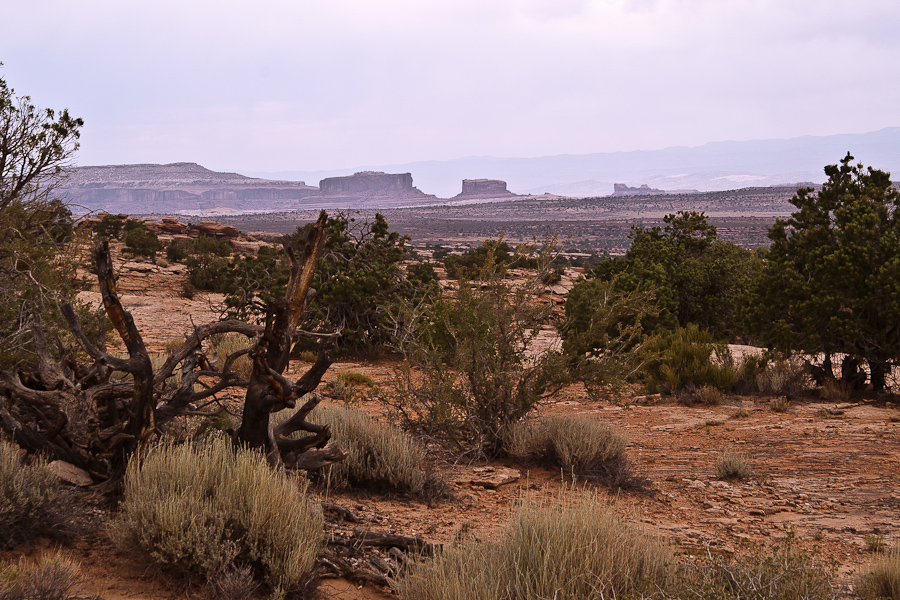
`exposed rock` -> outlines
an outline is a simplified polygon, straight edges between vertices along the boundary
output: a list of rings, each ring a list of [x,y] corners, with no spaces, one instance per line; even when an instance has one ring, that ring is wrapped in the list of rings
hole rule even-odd
[[[629,187],[628,185],[620,183],[615,183],[612,196],[639,196],[656,195],[675,194],[698,193],[698,190],[664,190],[650,187],[646,184],[643,184],[638,187]]]
[[[82,487],[92,485],[93,481],[89,474],[84,470],[66,461],[56,460],[49,463],[48,467],[58,478],[70,484]]]
[[[645,183],[638,187],[629,187],[627,184],[615,183],[613,196],[634,195],[649,195],[664,194],[667,192],[661,189],[651,188]]]
[[[473,469],[473,475],[468,482],[472,485],[483,487],[489,489],[497,489],[499,486],[517,481],[521,476],[519,471],[505,467],[489,467],[479,467]]]
[[[59,194],[74,204],[89,211],[104,210],[142,214],[165,212],[207,210],[219,207],[241,210],[293,208],[299,200],[318,192],[316,188],[302,182],[257,179],[233,173],[215,172],[194,163],[174,163],[170,164],[142,164],[81,167],[74,169]]]
[[[202,236],[232,239],[236,239],[241,236],[239,230],[233,226],[226,225],[222,225],[215,221],[202,221],[197,223],[190,233],[191,237],[198,237]]]
[[[490,198],[516,196],[512,192],[508,191],[506,182],[501,180],[487,179],[464,179],[462,182],[462,191],[453,199],[480,198]]]
[[[377,193],[388,193],[406,195],[417,195],[422,193],[413,186],[411,173],[394,174],[372,171],[358,172],[351,176],[327,178],[320,181],[320,195],[327,196],[361,195]]]

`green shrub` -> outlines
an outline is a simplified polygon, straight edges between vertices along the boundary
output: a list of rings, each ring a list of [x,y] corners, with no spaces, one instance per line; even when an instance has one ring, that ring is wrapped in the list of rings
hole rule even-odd
[[[752,474],[752,470],[748,462],[746,455],[727,448],[718,457],[715,464],[717,478],[723,480],[729,479],[736,480],[741,480],[749,478]]]
[[[594,479],[616,484],[626,483],[632,475],[626,456],[627,439],[597,419],[566,416],[553,416],[541,421],[530,420],[522,422],[510,428],[506,443],[507,451],[514,457],[531,459],[560,468],[565,472],[580,478]]]
[[[337,379],[346,385],[359,386],[374,387],[375,384],[372,378],[361,373],[355,372],[347,372],[338,375]]]
[[[655,338],[647,344],[646,350],[651,357],[645,370],[647,382],[652,391],[676,392],[691,386],[698,388],[705,386],[712,386],[724,392],[730,391],[737,378],[730,352],[726,344],[715,343],[710,333],[699,329],[696,325],[690,324],[684,328],[679,328],[669,334]]]
[[[72,498],[66,489],[62,488],[57,477],[53,474],[45,461],[37,458],[28,463],[19,458],[19,447],[0,439],[0,548],[11,548],[20,543],[27,542],[41,536],[54,536],[66,533],[68,521],[71,517]]]
[[[330,397],[341,400],[349,404],[356,403],[368,393],[372,393],[376,386],[373,380],[369,377],[360,373],[355,372],[341,373],[340,375],[326,384],[327,394]]]
[[[162,249],[162,245],[156,233],[150,230],[141,222],[134,219],[129,219],[125,224],[125,249],[136,255],[140,256],[155,257],[156,252]]]
[[[100,238],[110,240],[117,239],[121,234],[123,224],[122,219],[115,215],[109,214],[105,214],[98,223],[94,224],[93,229],[94,234]]]
[[[461,280],[456,298],[442,297],[427,306],[424,302],[410,308],[397,319],[406,325],[397,335],[406,360],[395,372],[393,394],[387,400],[408,429],[443,441],[461,451],[490,456],[500,455],[507,429],[519,421],[540,402],[553,395],[569,380],[568,361],[552,348],[536,348],[534,342],[545,324],[551,321],[553,306],[540,298],[544,288],[539,276],[549,265],[556,251],[556,240],[547,240],[542,249],[542,269],[512,284],[504,280],[498,267],[490,263],[479,272],[476,282]]]
[[[416,494],[429,493],[435,491],[442,492],[446,484],[426,472],[423,467],[426,456],[425,449],[409,436],[396,428],[379,422],[360,410],[346,406],[320,406],[309,415],[309,422],[329,425],[334,439],[348,455],[344,461],[328,466],[319,475],[335,488],[358,487]]]
[[[169,243],[166,248],[166,258],[171,262],[181,262],[191,255],[192,245],[190,240],[176,239]]]
[[[45,554],[38,558],[35,564],[29,567],[24,567],[21,562],[18,566],[0,564],[0,599],[5,600],[96,600],[97,597],[87,597],[76,593],[74,588],[83,581],[78,563],[62,553]]]
[[[211,579],[243,565],[251,565],[278,594],[307,583],[322,541],[323,519],[320,508],[306,495],[304,483],[282,472],[273,472],[261,453],[233,448],[229,440],[217,438],[201,446],[163,444],[150,450],[142,464],[135,457],[129,462],[124,485],[125,499],[111,529],[111,536],[121,547],[140,547],[158,562],[202,574]]]
[[[209,255],[203,255],[199,257],[190,256],[186,259],[185,263],[188,268],[188,282],[197,289],[222,293],[227,293],[231,288],[234,279],[231,262],[226,258]]]
[[[512,521],[496,542],[478,543],[471,542],[445,548],[441,554],[416,566],[409,575],[398,583],[397,590],[402,600],[521,600],[611,598],[655,592],[658,587],[665,587],[671,575],[672,555],[666,546],[636,527],[621,520],[608,505],[592,493],[577,499],[562,497],[548,503],[526,500],[512,517]]]
[[[870,572],[863,575],[860,579],[857,591],[861,597],[867,600],[900,600],[900,550],[894,550],[878,557],[874,562]]]
[[[232,249],[227,239],[201,235],[197,238],[193,239],[190,248],[192,254],[208,254],[219,257],[229,257],[232,253]]]

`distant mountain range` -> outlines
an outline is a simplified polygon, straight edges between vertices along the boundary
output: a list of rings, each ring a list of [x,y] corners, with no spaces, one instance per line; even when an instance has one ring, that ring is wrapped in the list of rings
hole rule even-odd
[[[824,136],[806,136],[789,139],[715,142],[696,147],[674,147],[658,150],[521,158],[469,157],[446,161],[424,161],[400,164],[374,165],[323,171],[246,172],[250,176],[287,180],[302,180],[314,186],[321,179],[367,170],[412,174],[416,186],[425,193],[447,198],[459,193],[461,179],[487,178],[507,181],[509,191],[521,194],[552,194],[581,197],[611,195],[615,183],[671,190],[692,189],[703,191],[718,191],[755,186],[770,186],[805,182],[822,183],[825,179],[823,169],[825,165],[838,163],[848,151],[863,164],[892,172],[895,180],[900,179],[900,126],[867,133]]]
[[[267,212],[325,208],[383,208],[447,203],[443,198],[466,204],[492,198],[513,199],[513,194],[588,197],[627,195],[692,190],[706,192],[824,182],[823,166],[836,163],[850,151],[859,162],[900,175],[900,126],[871,133],[738,142],[716,142],[693,148],[676,147],[660,150],[523,158],[468,157],[450,161],[431,161],[327,171],[302,171],[244,174],[216,172],[194,163],[87,166],[77,168],[61,191],[79,212],[106,210],[113,213],[226,214],[230,212]]]

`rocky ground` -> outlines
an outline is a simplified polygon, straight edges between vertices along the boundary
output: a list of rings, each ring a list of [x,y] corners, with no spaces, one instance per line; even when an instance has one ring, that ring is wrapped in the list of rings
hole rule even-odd
[[[713,552],[729,555],[776,544],[790,535],[840,565],[841,584],[852,584],[852,575],[867,567],[875,545],[900,546],[900,409],[886,400],[861,399],[830,404],[811,397],[792,400],[783,413],[774,411],[769,396],[728,397],[719,406],[685,407],[669,399],[628,390],[612,393],[605,399],[591,400],[580,387],[571,387],[541,410],[546,414],[561,413],[601,419],[628,435],[628,454],[638,472],[650,482],[644,491],[613,492],[599,488],[621,512],[667,539],[685,554]],[[411,499],[366,493],[322,491],[327,500],[349,508],[362,519],[364,527],[411,536],[420,535],[430,541],[442,543],[466,537],[488,540],[505,523],[510,510],[523,495],[554,495],[564,484],[560,473],[511,463],[471,464],[438,460],[435,465],[453,482],[455,498],[431,504]],[[131,265],[122,269],[119,288],[124,306],[131,311],[151,350],[162,351],[165,341],[188,333],[192,326],[216,318],[221,298],[203,293],[188,301],[179,295],[185,275],[180,266]],[[73,554],[82,564],[86,580],[83,590],[98,593],[108,600],[131,598],[185,598],[198,591],[177,583],[132,552],[112,548],[100,528],[95,534],[74,544]],[[745,453],[755,473],[745,481],[728,482],[715,479],[715,460],[725,448]],[[335,364],[326,381],[343,372],[355,371],[370,376],[382,391],[389,394],[392,360],[374,362],[348,361]],[[323,587],[327,598],[370,599],[387,597],[384,589],[338,580],[325,580]],[[385,408],[377,400],[363,398],[358,406],[379,417]],[[47,550],[47,544],[23,550],[26,557]],[[98,301],[98,294],[88,291],[81,295],[87,301]],[[306,364],[291,364],[292,373],[302,372]]]

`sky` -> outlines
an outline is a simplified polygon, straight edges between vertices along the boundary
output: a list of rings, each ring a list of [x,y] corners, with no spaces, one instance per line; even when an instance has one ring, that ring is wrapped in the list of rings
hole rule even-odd
[[[39,106],[68,110],[85,121],[77,165],[196,162],[215,170],[258,172],[329,169],[477,156],[524,157],[656,149],[728,140],[772,139],[873,131],[900,124],[900,3],[895,0],[316,0],[153,0],[0,0],[4,24],[0,36],[0,77]]]

